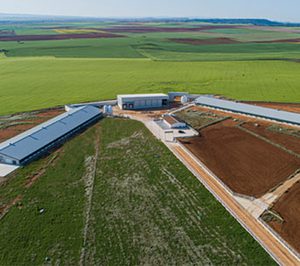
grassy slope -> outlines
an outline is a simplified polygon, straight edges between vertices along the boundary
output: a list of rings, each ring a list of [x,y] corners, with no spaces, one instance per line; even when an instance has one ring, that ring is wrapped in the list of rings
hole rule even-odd
[[[0,206],[10,201],[20,194],[23,198],[19,204],[11,208],[7,215],[0,222],[0,265],[42,265],[49,256],[51,264],[78,265],[83,239],[85,195],[83,181],[85,157],[95,154],[94,141],[100,127],[101,150],[98,159],[91,216],[92,220],[88,230],[86,264],[117,265],[148,264],[156,265],[177,264],[197,264],[202,263],[225,264],[272,265],[272,260],[246,231],[226,211],[174,156],[159,142],[151,134],[141,123],[135,121],[106,119],[65,145],[54,162],[31,188],[25,189],[24,184],[29,177],[40,170],[55,154],[17,171],[5,185],[0,186]],[[38,208],[45,208],[45,212],[39,215]]]
[[[271,265],[272,261],[259,246],[193,176],[164,146],[154,138],[148,130],[139,122],[122,120],[104,120],[101,129],[101,147],[93,199],[93,223],[88,234],[92,244],[96,246],[95,253],[91,252],[88,260],[89,264],[120,265],[181,265],[192,264],[235,265],[239,264],[258,265]]]
[[[84,222],[83,216],[84,200],[84,184],[82,178],[85,172],[84,161],[86,156],[94,154],[95,129],[91,129],[86,133],[67,143],[59,154],[59,158],[47,168],[47,170],[31,188],[26,189],[24,184],[32,175],[40,172],[42,167],[49,161],[51,157],[39,161],[17,171],[11,178],[7,184],[0,186],[0,206],[9,202],[19,194],[23,197],[18,207],[12,207],[8,214],[0,221],[0,265],[42,265],[45,261],[45,257],[50,257],[52,263],[56,262],[62,265],[74,265],[78,264],[83,238],[82,230]],[[39,208],[45,208],[45,213],[39,214]]]
[[[166,92],[172,90],[189,91],[195,93],[209,93],[220,94],[239,99],[292,102],[300,102],[300,71],[299,64],[291,62],[275,61],[231,62],[157,62],[146,59],[129,60],[65,59],[1,59],[0,64],[0,102],[0,114],[4,114],[53,106],[68,103],[115,98],[118,93],[149,92]]]
[[[29,41],[21,43],[13,42],[0,42],[1,49],[9,50],[5,53],[9,57],[49,56],[59,57],[94,58],[139,58],[143,56],[130,46],[138,43],[135,39],[125,38],[104,38],[102,39],[77,39],[71,40],[49,41]]]

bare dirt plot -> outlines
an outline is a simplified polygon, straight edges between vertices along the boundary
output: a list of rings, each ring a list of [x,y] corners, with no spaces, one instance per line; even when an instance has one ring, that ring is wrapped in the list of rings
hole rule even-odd
[[[295,38],[297,39],[280,39],[276,40],[262,41],[256,41],[256,43],[300,43],[300,38]]]
[[[210,45],[227,44],[235,44],[240,43],[239,41],[229,38],[216,38],[202,39],[184,38],[173,38],[168,40],[179,43],[197,45]]]
[[[300,199],[300,183],[296,183],[286,194],[284,194],[274,206],[272,210],[279,214],[281,218],[284,218],[282,223],[278,221],[274,220],[269,222],[269,225],[284,239],[296,250],[300,253],[300,232],[299,228],[300,222],[300,203],[299,205]]]
[[[222,29],[235,28],[238,26],[228,25],[217,26],[213,25],[207,25],[209,26],[204,26],[192,28],[178,27],[157,27],[137,26],[121,26],[102,29],[109,32],[119,32],[136,33],[140,33],[161,32],[195,32],[207,30],[216,29]]]
[[[200,131],[200,136],[185,140],[179,140],[194,154],[234,192],[250,196],[259,197],[263,195],[270,190],[285,180],[298,169],[300,168],[300,159],[274,146],[243,131],[235,126],[232,120],[228,120],[221,123],[211,126]]]
[[[74,34],[63,34],[43,35],[25,35],[5,36],[0,36],[0,41],[32,41],[51,40],[56,40],[77,39],[84,39],[105,38],[111,38],[122,37],[124,36],[110,33],[96,33],[90,32],[92,33]]]
[[[296,130],[293,130],[279,127],[271,126],[267,124],[262,124],[260,123],[258,127],[253,122],[249,122],[242,125],[245,128],[278,144],[279,144],[288,149],[296,153],[300,154],[300,131],[298,131],[299,133],[299,138],[298,136],[297,138],[296,133],[294,133],[295,135],[293,135],[293,131],[294,132],[298,132]],[[278,130],[275,129],[277,128]]]

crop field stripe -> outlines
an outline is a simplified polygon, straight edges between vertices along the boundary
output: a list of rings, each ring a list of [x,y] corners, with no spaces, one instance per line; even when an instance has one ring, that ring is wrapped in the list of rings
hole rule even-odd
[[[242,100],[253,100],[287,102],[300,102],[300,70],[298,63],[277,61],[215,62],[166,62],[152,61],[148,59],[127,60],[95,59],[88,59],[20,58],[12,58],[8,59],[0,59],[0,76],[5,78],[0,79],[0,91],[1,99],[0,114],[7,114],[50,107],[77,102],[93,101],[116,98],[116,94],[162,92],[185,90],[191,93],[220,94],[232,98]]]
[[[201,185],[177,159],[160,143],[153,136],[140,122],[117,119],[109,119],[101,121],[101,146],[93,199],[93,218],[91,243],[95,243],[95,253],[90,258],[89,263],[102,264],[150,264],[163,265],[173,263],[185,264],[226,263],[273,264],[270,259],[257,244]],[[255,250],[255,254],[261,255],[248,254],[248,250]]]

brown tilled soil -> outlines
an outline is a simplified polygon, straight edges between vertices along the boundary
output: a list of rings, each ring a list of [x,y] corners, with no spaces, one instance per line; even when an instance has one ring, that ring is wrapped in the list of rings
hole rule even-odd
[[[44,122],[64,112],[60,109],[54,109],[52,110],[47,110],[37,113],[34,114],[34,119],[30,120],[26,119],[22,120],[18,120],[18,123],[23,123],[21,122],[27,123],[29,124],[21,124],[7,127],[7,128],[0,129],[0,143],[21,133],[34,127],[39,124]]]
[[[263,102],[245,102],[245,103],[257,105],[259,106],[271,108],[281,110],[292,112],[300,113],[300,104],[298,103],[281,103]]]
[[[173,38],[168,40],[179,43],[197,45],[210,45],[227,44],[233,44],[240,43],[239,41],[229,38],[219,38],[201,39],[183,38]]]
[[[188,139],[179,140],[194,154],[234,192],[250,196],[259,197],[263,195],[276,186],[285,180],[298,169],[300,168],[300,159],[252,135],[237,128],[232,120],[227,120],[223,122],[212,126],[200,131],[200,136]]]
[[[276,40],[262,41],[254,41],[257,43],[300,43],[300,38],[297,38],[293,39],[280,39]]]
[[[63,34],[43,35],[25,35],[5,36],[1,36],[0,34],[0,41],[32,41],[51,40],[55,40],[76,39],[84,39],[105,38],[111,38],[122,37],[124,36],[110,33],[102,33],[98,32],[100,33],[93,33],[73,34]]]
[[[300,232],[299,228],[300,224],[300,183],[297,183],[285,194],[280,198],[278,202],[274,205],[273,210],[279,214],[283,218],[284,222],[282,223],[274,221],[269,222],[269,225],[298,252],[300,253]]]
[[[295,136],[289,135],[285,133],[282,133],[269,130],[268,127],[271,125],[260,123],[259,122],[259,127],[254,126],[257,123],[249,122],[244,124],[241,126],[253,132],[270,140],[275,143],[279,144],[285,148],[290,150],[300,155],[300,138]]]
[[[119,26],[108,28],[102,29],[109,32],[139,33],[160,32],[195,32],[208,30],[215,29],[222,29],[235,28],[238,26],[230,25],[219,26],[213,25],[209,25],[205,26],[197,27],[193,28],[177,27],[157,27],[137,26]]]

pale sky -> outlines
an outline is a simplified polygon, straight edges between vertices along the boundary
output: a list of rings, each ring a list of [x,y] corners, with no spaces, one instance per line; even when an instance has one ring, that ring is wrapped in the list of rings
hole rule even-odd
[[[300,22],[300,0],[0,0],[0,13],[7,13],[49,15],[91,16],[102,17],[188,17],[211,18],[265,18],[282,21]]]

